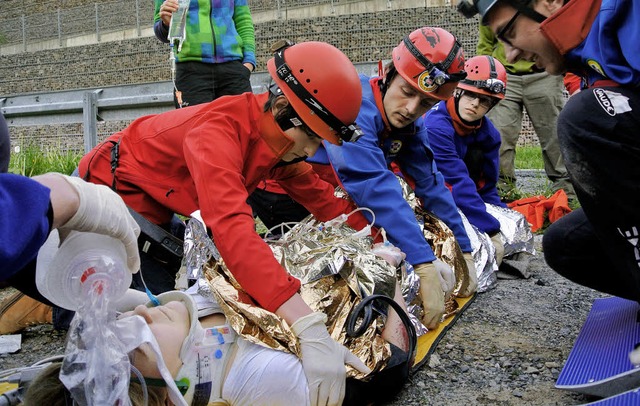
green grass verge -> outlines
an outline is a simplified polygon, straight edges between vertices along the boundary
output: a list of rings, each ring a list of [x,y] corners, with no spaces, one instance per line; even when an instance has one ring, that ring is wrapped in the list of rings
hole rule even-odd
[[[70,175],[77,166],[79,161],[83,155],[83,151],[64,150],[52,147],[44,147],[31,143],[16,146],[12,152],[10,159],[9,172],[26,176],[34,176],[49,172],[57,172]]]

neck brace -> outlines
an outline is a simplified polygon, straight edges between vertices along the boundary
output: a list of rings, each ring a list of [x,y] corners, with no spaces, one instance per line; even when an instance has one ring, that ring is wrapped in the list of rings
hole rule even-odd
[[[224,373],[236,340],[236,332],[227,324],[204,329],[198,320],[198,311],[195,303],[191,296],[178,290],[157,295],[157,299],[163,304],[173,301],[181,301],[186,305],[190,316],[190,327],[188,335],[181,346],[180,355],[182,366],[175,378],[170,381],[175,386],[175,382],[181,383],[180,387],[187,387],[186,391],[182,397],[186,405],[227,404],[222,398],[222,393]],[[153,303],[149,302],[147,307],[153,307]],[[169,382],[165,379],[167,386],[171,386]]]

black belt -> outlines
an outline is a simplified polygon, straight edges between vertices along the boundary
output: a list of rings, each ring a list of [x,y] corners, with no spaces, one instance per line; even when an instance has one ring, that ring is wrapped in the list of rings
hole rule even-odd
[[[138,244],[140,251],[148,254],[153,257],[176,267],[180,266],[184,252],[183,242],[184,241],[170,233],[161,227],[151,222],[143,216],[132,209],[128,208],[130,213],[140,227],[140,234],[138,238]]]

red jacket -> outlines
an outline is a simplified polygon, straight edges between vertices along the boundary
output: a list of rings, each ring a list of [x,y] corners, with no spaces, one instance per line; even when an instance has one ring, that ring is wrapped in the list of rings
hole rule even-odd
[[[141,117],[124,130],[115,134],[84,157],[80,164],[80,175],[84,175],[90,163],[90,181],[111,186],[113,179],[110,169],[110,141],[120,141],[120,158],[116,173],[116,189],[129,206],[157,224],[168,222],[173,212],[187,216],[199,209],[227,266],[245,291],[265,309],[275,311],[299,289],[300,281],[288,274],[275,259],[269,247],[257,234],[251,208],[245,201],[261,180],[275,179],[290,196],[303,205],[321,222],[351,211],[354,207],[345,200],[334,197],[333,186],[321,180],[308,163],[302,162],[274,168],[281,158],[293,145],[293,141],[282,132],[276,123],[271,112],[262,112],[268,94],[255,95],[247,93],[238,96],[222,97],[210,103],[193,106],[157,115]],[[366,223],[366,219],[359,215],[349,223],[360,230]]]

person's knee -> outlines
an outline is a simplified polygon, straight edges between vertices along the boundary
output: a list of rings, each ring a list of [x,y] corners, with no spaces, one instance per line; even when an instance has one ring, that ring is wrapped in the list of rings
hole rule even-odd
[[[545,261],[552,269],[557,270],[563,268],[562,264],[566,255],[565,251],[565,232],[560,227],[554,226],[554,223],[545,230],[542,241],[542,247]]]

